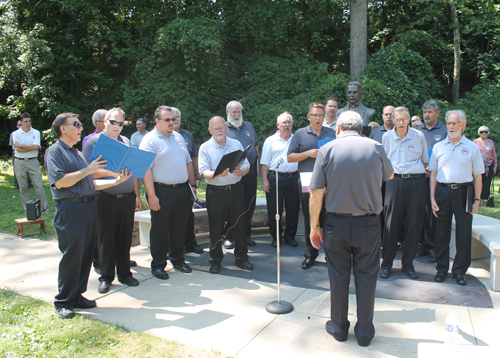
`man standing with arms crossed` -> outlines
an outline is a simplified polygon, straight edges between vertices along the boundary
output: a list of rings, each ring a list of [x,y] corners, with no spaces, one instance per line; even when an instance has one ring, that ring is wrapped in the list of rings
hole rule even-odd
[[[337,138],[320,149],[316,161],[310,186],[311,192],[310,214],[311,218],[311,241],[316,249],[320,249],[323,236],[320,227],[320,215],[324,198],[327,213],[325,217],[325,233],[324,244],[330,282],[331,298],[331,320],[326,322],[325,330],[338,341],[345,341],[348,337],[350,323],[348,319],[349,287],[350,275],[352,266],[355,278],[357,309],[357,323],[354,330],[359,346],[368,346],[375,333],[373,318],[376,284],[379,265],[380,232],[379,215],[382,210],[381,184],[392,177],[392,167],[381,145],[374,141],[360,136],[362,129],[362,117],[354,111],[345,111],[339,117],[337,127]]]
[[[289,163],[298,162],[298,169],[299,173],[303,173],[312,172],[318,151],[318,140],[335,138],[335,132],[330,128],[322,126],[325,115],[325,109],[323,104],[319,103],[310,103],[309,108],[308,115],[307,115],[310,125],[296,131],[291,141],[288,151],[287,159]],[[318,255],[318,249],[312,246],[310,239],[309,193],[304,193],[300,190],[302,209],[304,218],[305,232],[305,240],[306,248],[304,253],[305,259],[302,263],[302,269],[308,269],[313,266]],[[320,225],[324,224],[323,223],[324,208],[320,217]],[[303,184],[298,185],[300,189]]]

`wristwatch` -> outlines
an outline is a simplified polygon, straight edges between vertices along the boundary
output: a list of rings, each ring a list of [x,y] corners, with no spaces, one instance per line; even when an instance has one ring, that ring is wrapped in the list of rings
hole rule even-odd
[[[473,199],[476,201],[480,201],[480,199],[478,198]]]
[[[310,227],[311,229],[320,228],[320,225],[311,225]]]

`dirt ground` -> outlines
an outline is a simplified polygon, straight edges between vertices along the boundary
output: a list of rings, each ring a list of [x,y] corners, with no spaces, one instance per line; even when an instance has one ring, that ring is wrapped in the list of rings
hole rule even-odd
[[[268,226],[268,222],[267,211],[256,211],[252,218],[252,227],[264,227]],[[209,232],[208,217],[199,217],[195,219],[195,226],[194,230],[195,234],[200,233]],[[132,241],[132,247],[140,245],[139,228],[138,223],[135,221],[134,225]]]

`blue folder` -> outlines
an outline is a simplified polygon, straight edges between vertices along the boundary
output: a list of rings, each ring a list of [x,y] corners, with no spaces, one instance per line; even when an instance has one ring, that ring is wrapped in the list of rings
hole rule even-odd
[[[335,137],[331,138],[330,138],[318,140],[318,149],[319,149],[326,144],[335,139]]]
[[[89,164],[100,155],[107,161],[105,169],[116,173],[125,168],[132,171],[132,176],[137,178],[142,179],[156,156],[156,154],[128,146],[105,135],[100,135],[88,159]]]

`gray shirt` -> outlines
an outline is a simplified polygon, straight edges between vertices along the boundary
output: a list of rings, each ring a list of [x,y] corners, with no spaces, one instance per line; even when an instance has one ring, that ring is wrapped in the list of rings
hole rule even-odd
[[[400,174],[421,174],[425,173],[424,163],[428,163],[429,159],[425,139],[423,133],[412,128],[408,127],[408,132],[404,138],[400,138],[394,129],[385,133],[382,140],[382,145],[393,167],[395,173]]]
[[[242,144],[243,148],[247,148],[250,144],[252,147],[247,156],[249,162],[252,166],[257,160],[255,148],[258,144],[258,140],[254,129],[251,123],[244,120],[242,124],[239,128],[232,126],[228,121],[227,124],[228,128],[226,134],[227,137],[232,138],[238,140]]]
[[[102,190],[102,192],[113,195],[124,194],[128,194],[134,191],[135,183],[134,178],[131,176],[128,180],[115,186]],[[83,155],[86,161],[87,161],[97,141],[101,135],[107,135],[103,132],[100,133],[89,138],[86,142],[83,149]],[[129,139],[123,136],[119,135],[118,141],[130,147],[132,145]]]
[[[185,139],[185,143],[191,158],[195,158],[198,157],[198,146],[197,146],[193,135],[188,131],[181,128],[179,132],[183,137]]]
[[[430,129],[424,124],[416,128],[424,134],[428,150],[429,149],[433,148],[435,144],[447,138],[447,131],[446,126],[442,124],[438,121],[434,127]]]
[[[199,172],[201,177],[205,171],[215,171],[223,155],[231,153],[237,150],[245,150],[239,141],[226,137],[226,145],[223,147],[217,143],[217,142],[213,137],[201,145],[199,152]],[[219,177],[215,179],[205,179],[208,184],[219,186],[235,184],[241,180],[241,176],[236,176],[230,173],[225,177]],[[250,168],[250,164],[246,158],[240,166]]]
[[[67,198],[88,196],[95,194],[93,179],[93,175],[88,175],[70,187],[57,189],[54,184],[65,176],[65,174],[76,172],[87,167],[87,163],[80,151],[73,147],[71,147],[59,140],[47,149],[44,156],[45,162],[45,166],[52,195],[53,200],[59,200]]]
[[[290,143],[287,155],[294,153],[301,153],[313,149],[318,149],[318,140],[333,138],[335,138],[335,133],[332,128],[322,127],[319,137],[312,129],[310,125],[300,129],[295,132]],[[306,172],[312,172],[314,167],[315,159],[310,157],[303,160],[298,163],[298,169],[299,173]]]
[[[353,131],[349,131],[344,133],[335,140],[322,147],[317,156],[310,184],[310,189],[322,189],[326,187],[325,194],[325,207],[328,212],[355,214],[373,213],[378,214],[382,211],[382,195],[381,190],[382,182],[388,180],[392,174],[393,170],[382,145]]]
[[[482,174],[485,172],[484,165],[479,148],[477,144],[463,136],[457,144],[453,144],[449,138],[438,143],[434,146],[429,165],[429,170],[436,173],[437,182],[442,183],[467,183],[473,181],[473,175]]]
[[[152,131],[145,135],[138,149],[149,151],[157,154],[151,166],[153,177],[153,181],[171,185],[183,183],[188,181],[189,177],[186,164],[192,162],[187,149],[184,139],[180,134],[174,131],[168,137],[164,135],[155,127]]]
[[[382,143],[382,138],[384,134],[388,132],[384,125],[383,126],[373,129],[370,134],[369,137],[370,138],[377,141],[377,142]]]
[[[143,134],[139,131],[138,131],[134,133],[133,133],[130,139],[131,143],[133,147],[138,148],[145,134]],[[146,130],[146,134],[150,132]]]

